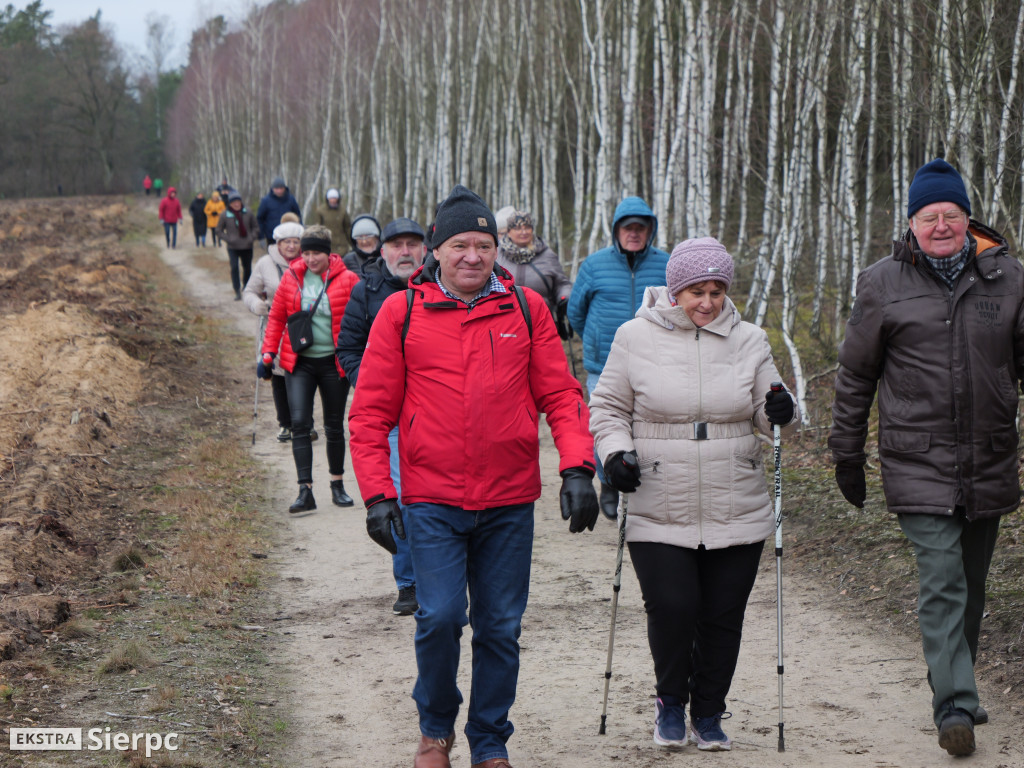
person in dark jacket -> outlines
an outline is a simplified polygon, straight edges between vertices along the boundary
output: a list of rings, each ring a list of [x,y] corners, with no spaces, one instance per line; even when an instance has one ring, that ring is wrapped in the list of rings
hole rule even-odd
[[[669,254],[653,246],[657,231],[658,221],[650,207],[640,197],[626,197],[617,207],[613,219],[612,244],[588,256],[579,269],[567,307],[567,315],[572,328],[583,338],[583,365],[587,373],[588,395],[593,393],[605,364],[616,332],[622,324],[632,319],[640,306],[647,287],[664,285]],[[601,511],[612,520],[617,516],[619,494],[606,480],[601,464],[597,461],[597,470],[601,483]]]
[[[915,550],[919,580],[918,614],[939,745],[952,755],[967,755],[975,750],[974,725],[989,718],[980,705],[974,671],[985,601],[985,586],[1001,516],[1019,508],[1017,417],[1020,383],[1024,377],[1024,268],[1008,251],[1006,240],[992,229],[970,218],[971,208],[963,178],[946,160],[936,159],[919,168],[909,188],[907,212],[910,230],[894,245],[892,255],[863,270],[858,277],[856,299],[840,349],[830,442],[838,486],[849,502],[861,509],[866,501],[865,448],[870,410],[877,391],[878,415],[878,449],[885,500]]]
[[[205,209],[207,202],[202,192],[198,192],[192,201],[189,206],[189,212],[192,219],[193,229],[197,247],[201,246],[205,247],[205,243],[207,226],[207,219]]]
[[[382,234],[382,258],[370,263],[366,268],[362,280],[354,287],[343,318],[336,351],[339,363],[353,387],[357,386],[359,370],[372,324],[386,298],[407,288],[409,278],[422,265],[426,251],[424,243],[425,233],[418,223],[408,218],[398,218],[386,225]],[[412,560],[407,540],[398,536],[395,540],[397,552],[392,555],[394,576],[399,597],[392,608],[395,615],[411,615],[418,608]],[[401,493],[398,446],[398,426],[389,433],[391,479],[395,486],[400,505]]]
[[[242,300],[241,289],[250,280],[253,254],[253,245],[258,237],[258,225],[256,219],[244,205],[241,197],[236,191],[228,196],[228,206],[224,214],[220,218],[216,231],[219,238],[225,243],[230,263],[231,279],[235,294],[235,300]],[[239,275],[239,262],[242,267],[242,276]]]
[[[343,257],[346,266],[362,279],[366,267],[377,260],[381,254],[380,225],[376,218],[369,214],[360,214],[353,221],[350,234],[350,240],[353,244],[353,248]]]
[[[553,321],[542,298],[531,289],[516,287],[506,271],[495,267],[497,236],[493,214],[480,197],[459,184],[438,207],[429,238],[434,251],[411,279],[413,305],[403,291],[385,300],[370,330],[349,419],[353,465],[367,510],[367,531],[378,544],[395,553],[394,535],[409,537],[420,609],[415,613],[418,678],[412,694],[418,708],[421,737],[414,764],[415,768],[447,768],[462,696],[457,686],[461,631],[472,615],[472,687],[465,729],[473,767],[508,766],[507,742],[514,730],[507,713],[514,702],[519,666],[519,636],[529,588],[535,502],[541,492],[538,431],[539,414],[544,411],[560,456],[562,514],[574,533],[593,526],[599,511],[593,484],[593,444],[581,387],[572,376]],[[398,425],[403,509],[391,478],[388,434]]]
[[[258,207],[256,216],[259,227],[259,238],[266,239],[268,245],[274,242],[273,231],[280,222],[283,214],[290,211],[298,215],[301,223],[302,219],[301,208],[281,177],[275,177],[271,183],[270,191],[262,198]]]
[[[506,220],[507,227],[505,235],[499,235],[498,264],[508,270],[517,284],[531,287],[543,296],[556,320],[556,326],[562,339],[569,339],[569,330],[565,321],[568,302],[572,289],[572,283],[565,274],[558,256],[535,232],[532,215],[527,211],[513,210]]]

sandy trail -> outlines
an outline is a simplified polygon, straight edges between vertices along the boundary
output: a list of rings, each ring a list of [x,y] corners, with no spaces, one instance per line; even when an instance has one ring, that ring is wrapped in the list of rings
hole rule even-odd
[[[919,643],[895,637],[829,609],[831,593],[784,570],[785,646],[785,752],[778,753],[778,691],[774,554],[769,543],[747,613],[744,641],[728,705],[733,717],[724,724],[734,743],[732,752],[707,755],[691,747],[674,753],[653,744],[653,675],[638,584],[626,555],[619,608],[606,736],[599,735],[616,540],[615,526],[602,518],[594,532],[572,535],[558,513],[557,456],[546,427],[541,434],[544,492],[537,505],[532,587],[524,623],[518,697],[510,716],[517,729],[509,744],[512,765],[586,768],[618,764],[632,766],[718,764],[725,766],[892,766],[922,768],[954,763],[937,745]],[[292,725],[289,764],[321,767],[410,766],[418,739],[416,709],[410,695],[416,674],[412,640],[415,619],[391,615],[396,594],[388,555],[367,537],[357,485],[348,462],[345,487],[358,503],[349,510],[331,506],[323,441],[314,443],[317,514],[288,520],[286,509],[297,493],[290,446],[277,443],[269,385],[261,384],[258,435],[253,451],[269,470],[268,511],[282,541],[273,556],[279,578],[269,599],[280,608],[274,659],[284,681],[279,704]],[[163,250],[164,259],[177,270],[198,309],[232,321],[254,349],[257,319],[232,297],[226,254],[221,269],[213,275],[192,263],[193,249]],[[990,708],[992,723],[977,728],[978,752],[968,760],[978,768],[1024,768],[1024,725],[1020,713]],[[468,768],[470,755],[462,733],[464,711],[457,726],[452,765]],[[468,701],[469,628],[463,638],[462,689]],[[252,423],[238,426],[241,439],[250,440]],[[252,374],[242,370],[239,378],[251,388]]]

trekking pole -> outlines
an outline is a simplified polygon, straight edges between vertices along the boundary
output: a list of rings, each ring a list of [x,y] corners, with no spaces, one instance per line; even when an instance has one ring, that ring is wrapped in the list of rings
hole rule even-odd
[[[577,379],[577,371],[574,348],[572,340],[575,334],[570,330],[568,338],[569,355],[572,367],[573,377]]]
[[[257,376],[255,384],[253,423],[252,445],[255,445],[256,439],[258,412],[258,401],[260,380]],[[258,329],[257,338],[257,347],[256,351],[258,356],[262,343],[263,335],[266,323],[266,317],[261,316]]]
[[[782,568],[782,517],[781,494],[782,483],[781,464],[781,428],[776,423],[773,427],[774,458],[775,530],[775,546],[777,581],[777,622],[778,656],[777,662],[779,709],[778,738],[778,752],[784,752],[783,680],[784,672],[783,649]],[[773,382],[770,387],[772,392],[785,392],[782,382]]]
[[[628,494],[623,493],[621,497],[622,501],[622,508],[619,521],[616,563],[613,581],[613,593],[610,631],[605,673],[604,693],[599,735],[605,735],[608,700],[611,674],[618,599],[620,590],[622,563],[626,532],[626,523],[628,511]],[[635,465],[637,461],[636,457],[630,452],[625,452],[621,460],[628,465]]]

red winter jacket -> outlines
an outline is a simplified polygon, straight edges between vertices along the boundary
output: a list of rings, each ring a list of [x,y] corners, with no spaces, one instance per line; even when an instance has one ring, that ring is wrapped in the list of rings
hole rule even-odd
[[[593,472],[593,442],[589,430],[589,414],[579,383],[572,377],[549,310],[540,294],[523,288],[533,320],[532,338],[514,293],[492,293],[470,308],[445,296],[432,278],[438,262],[431,256],[410,281],[415,293],[403,350],[402,331],[407,312],[407,292],[401,291],[385,300],[371,328],[350,413],[350,452],[362,496],[367,505],[398,496],[390,477],[388,434],[398,424],[402,503],[429,502],[476,510],[533,502],[541,495],[538,430],[539,413],[545,413],[561,458],[559,469],[585,466]],[[514,285],[509,274],[499,267],[497,273],[507,287]]]
[[[182,211],[179,199],[176,196],[171,198],[170,193],[175,192],[175,187],[168,188],[168,195],[161,199],[158,210],[159,220],[166,223],[176,223],[183,219]]]
[[[298,355],[292,349],[286,326],[287,317],[301,309],[301,289],[308,266],[301,257],[293,260],[283,275],[274,297],[269,315],[261,353],[270,352],[276,356],[280,347],[279,363],[287,372],[293,372]],[[336,341],[345,309],[353,287],[359,282],[359,278],[345,266],[341,257],[336,254],[330,254],[327,272],[320,276],[326,281],[330,281],[326,290],[326,297],[330,305],[332,324],[332,340]],[[338,369],[341,378],[346,377],[339,364]]]

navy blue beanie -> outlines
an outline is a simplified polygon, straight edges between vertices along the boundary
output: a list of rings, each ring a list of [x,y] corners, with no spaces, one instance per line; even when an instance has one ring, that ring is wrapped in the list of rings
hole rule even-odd
[[[907,213],[908,219],[922,208],[933,203],[942,202],[956,203],[970,215],[971,209],[964,182],[960,174],[952,165],[939,157],[918,169],[909,188]]]
[[[456,185],[447,198],[438,205],[433,226],[430,231],[429,246],[434,250],[453,236],[466,232],[481,232],[491,235],[497,244],[498,237],[494,215],[486,203],[476,194],[462,185]]]

